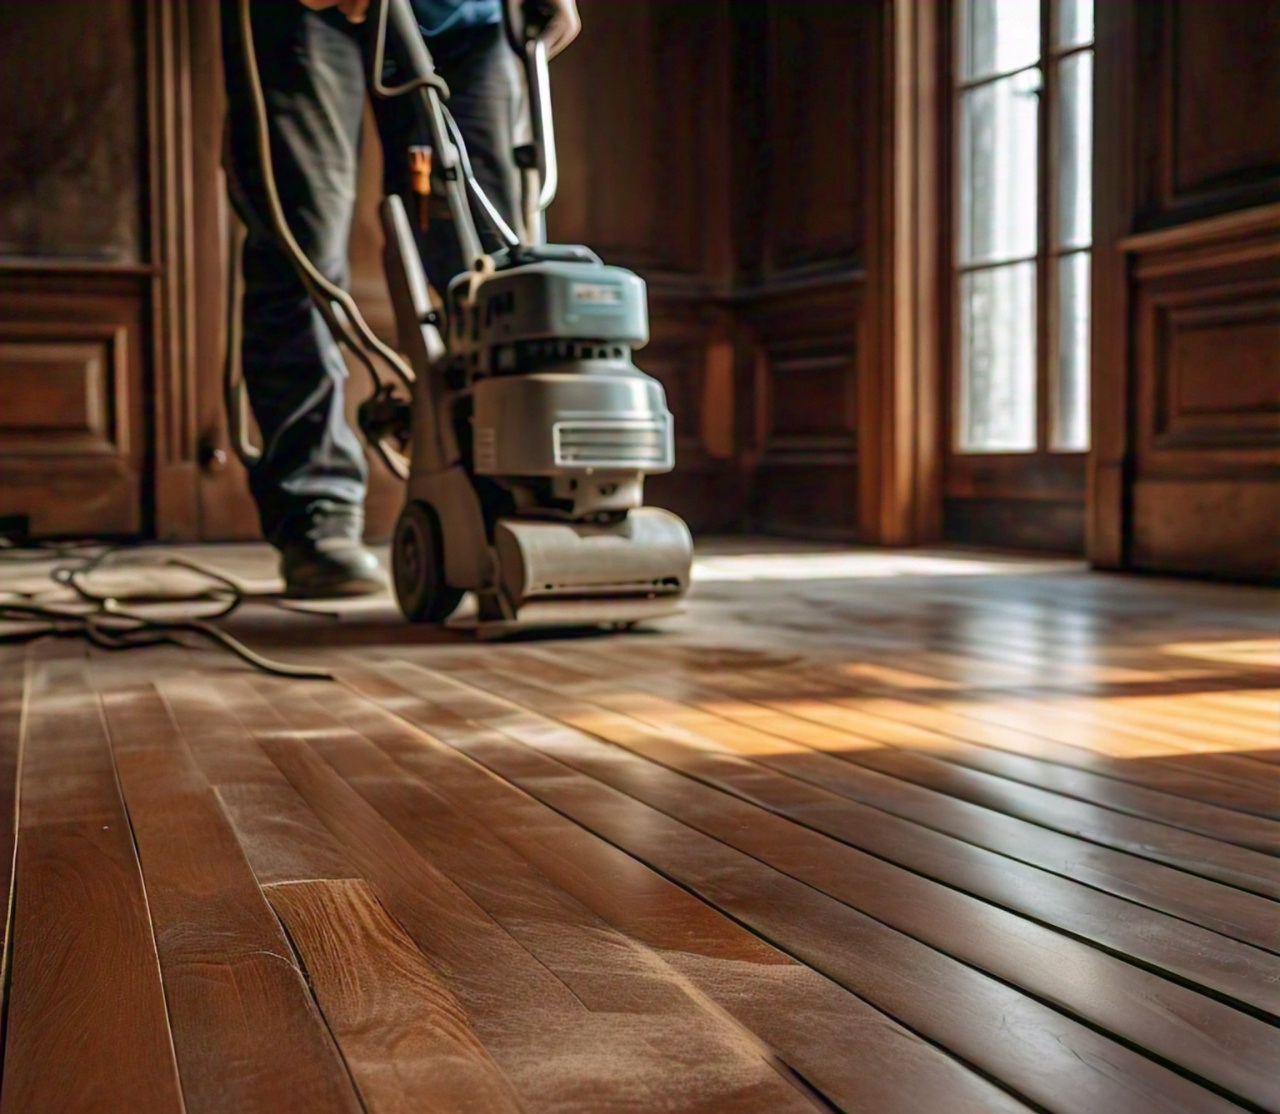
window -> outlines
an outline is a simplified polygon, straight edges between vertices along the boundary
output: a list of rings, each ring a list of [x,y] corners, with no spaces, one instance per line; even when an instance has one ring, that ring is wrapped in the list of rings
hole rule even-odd
[[[1088,450],[1089,305],[1092,189],[1093,0],[958,0],[956,87],[958,199],[955,256],[958,339],[954,448],[959,453],[1076,453]]]

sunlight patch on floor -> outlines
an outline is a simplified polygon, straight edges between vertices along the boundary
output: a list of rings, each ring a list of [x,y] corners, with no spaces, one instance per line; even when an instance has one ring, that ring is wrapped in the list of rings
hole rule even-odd
[[[1189,642],[1165,644],[1159,648],[1160,652],[1170,655],[1250,667],[1280,667],[1280,639],[1249,639],[1236,641]]]

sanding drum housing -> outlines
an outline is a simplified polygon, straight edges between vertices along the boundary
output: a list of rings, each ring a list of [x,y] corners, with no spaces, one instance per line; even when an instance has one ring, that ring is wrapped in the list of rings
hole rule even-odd
[[[513,519],[499,520],[495,533],[502,593],[516,621],[524,623],[575,624],[600,620],[623,625],[676,613],[688,588],[692,541],[686,524],[677,516],[660,508],[644,507],[631,510],[623,521],[607,525]]]

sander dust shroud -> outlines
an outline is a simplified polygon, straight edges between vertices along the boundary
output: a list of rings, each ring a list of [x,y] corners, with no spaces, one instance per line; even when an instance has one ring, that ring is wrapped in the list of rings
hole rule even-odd
[[[523,237],[514,232],[476,182],[461,134],[446,106],[448,88],[436,71],[408,0],[374,0],[370,8],[370,88],[376,97],[414,97],[432,144],[405,151],[423,207],[433,178],[442,186],[467,269],[443,293],[443,315],[433,305],[409,217],[399,195],[383,199],[384,265],[398,329],[395,350],[373,335],[350,295],[321,276],[291,235],[272,173],[266,108],[251,34],[249,0],[239,0],[245,61],[255,101],[258,142],[272,224],[334,336],[373,375],[375,392],[360,408],[360,429],[388,466],[406,482],[406,500],[395,529],[391,557],[396,599],[409,621],[445,624],[467,592],[476,593],[480,634],[497,634],[531,625],[624,627],[677,612],[689,585],[693,548],[687,525],[672,513],[643,505],[643,478],[674,467],[673,424],[661,385],[632,364],[632,352],[648,342],[646,287],[638,275],[606,264],[585,246],[546,244],[544,213],[556,194],[557,168],[546,49],[522,0],[505,0],[507,40],[523,61],[529,92],[532,142],[514,148],[523,179]],[[233,355],[228,364],[227,403],[234,446],[248,464],[256,457],[246,431],[248,414]],[[478,217],[504,246],[490,254],[482,248]],[[394,62],[397,85],[384,85],[387,61]],[[383,381],[379,364],[400,381],[395,387]]]

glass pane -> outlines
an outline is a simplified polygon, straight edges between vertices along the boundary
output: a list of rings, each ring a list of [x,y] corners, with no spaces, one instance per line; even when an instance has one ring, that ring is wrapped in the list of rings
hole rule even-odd
[[[1009,260],[1034,255],[1037,250],[1037,178],[1039,70],[1031,70],[964,92],[961,101],[961,214],[959,255],[962,264]]]
[[[1008,73],[1034,64],[1040,56],[1040,0],[963,0],[961,7],[962,18],[961,41],[962,58],[960,68],[963,80],[970,81],[999,73]]]
[[[1055,242],[1059,248],[1087,247],[1091,242],[1092,212],[1092,146],[1093,56],[1091,51],[1069,57],[1059,63],[1060,89],[1057,114],[1058,161],[1056,171],[1058,178]]]
[[[1089,447],[1090,288],[1090,255],[1086,251],[1061,258],[1057,262],[1058,301],[1057,352],[1052,420],[1051,448],[1062,451],[1086,451]]]
[[[1054,9],[1052,43],[1057,48],[1064,49],[1084,44],[1092,41],[1094,36],[1094,0],[1057,0]]]
[[[1032,451],[1036,448],[1036,366],[1035,263],[1022,263],[962,275],[960,280],[961,340],[960,394],[957,448],[963,452]]]

